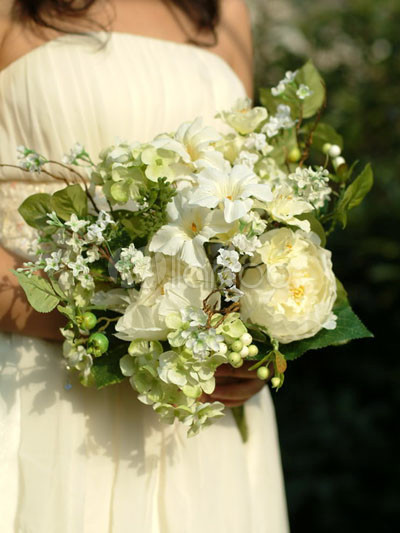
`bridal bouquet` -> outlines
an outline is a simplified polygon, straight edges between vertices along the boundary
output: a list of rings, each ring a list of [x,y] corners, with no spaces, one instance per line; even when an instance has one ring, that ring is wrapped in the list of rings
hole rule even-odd
[[[141,402],[151,406],[168,424],[177,419],[187,425],[190,436],[223,414],[224,405],[219,402],[201,402],[200,396],[214,392],[216,368],[225,363],[237,368],[250,358],[261,380],[271,377],[272,388],[281,388],[288,362],[310,350],[345,343],[353,339],[372,336],[352,311],[344,289],[334,274],[326,238],[338,224],[346,226],[348,211],[357,206],[372,186],[372,172],[369,165],[354,179],[354,168],[342,156],[343,144],[341,136],[320,118],[326,101],[323,79],[310,61],[297,71],[287,73],[276,87],[261,91],[261,107],[252,107],[249,99],[239,100],[233,108],[217,115],[224,125],[222,133],[204,124],[201,118],[183,124],[174,132],[163,133],[147,143],[119,142],[102,150],[96,163],[78,142],[60,162],[50,161],[32,149],[19,147],[19,166],[29,172],[42,172],[65,181],[66,187],[52,194],[32,194],[19,208],[20,215],[38,231],[35,259],[14,272],[33,307],[45,314],[56,309],[65,316],[63,355],[67,371],[78,371],[81,384],[100,388],[128,379]]]

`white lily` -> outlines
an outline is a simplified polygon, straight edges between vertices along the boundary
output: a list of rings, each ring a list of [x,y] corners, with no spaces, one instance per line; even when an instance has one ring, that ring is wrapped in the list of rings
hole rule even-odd
[[[224,222],[221,211],[210,211],[209,209],[202,207],[193,208],[184,196],[180,195],[175,197],[173,201],[167,206],[167,211],[169,223],[161,227],[153,237],[150,243],[149,249],[153,252],[160,252],[169,256],[177,256],[186,263],[191,266],[203,267],[208,260],[204,249],[203,244],[211,239],[214,235],[228,231],[228,225]]]
[[[249,212],[253,205],[253,201],[251,197],[267,202],[272,200],[273,196],[269,184],[260,184],[258,178],[251,169],[243,165],[235,165],[229,172],[223,172],[214,168],[205,168],[198,175],[198,187],[193,193],[190,198],[189,204],[204,207],[213,208],[220,206],[224,213],[225,221],[230,223],[244,216]]]

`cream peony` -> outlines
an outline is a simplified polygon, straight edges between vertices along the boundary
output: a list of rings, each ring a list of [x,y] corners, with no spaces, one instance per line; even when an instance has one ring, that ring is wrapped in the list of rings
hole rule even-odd
[[[332,329],[336,328],[335,317],[332,310],[336,297],[336,285],[331,262],[331,252],[319,246],[319,238],[313,233],[307,234],[300,230],[294,231],[287,228],[280,228],[268,232],[260,237],[262,245],[257,251],[253,260],[255,264],[264,263],[256,268],[246,269],[240,288],[245,293],[241,299],[241,312],[242,318],[266,329],[271,337],[282,343],[286,343],[314,336],[321,328]]]

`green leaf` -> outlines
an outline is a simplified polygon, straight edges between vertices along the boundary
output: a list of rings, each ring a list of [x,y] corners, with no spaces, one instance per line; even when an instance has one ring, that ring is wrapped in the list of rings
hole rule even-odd
[[[373,185],[373,172],[370,164],[367,164],[363,171],[360,174],[347,188],[338,203],[335,214],[336,218],[342,223],[343,228],[347,225],[347,212],[360,204]]]
[[[94,383],[97,388],[100,389],[109,385],[118,383],[126,379],[121,371],[119,362],[122,357],[127,354],[128,345],[124,343],[118,345],[111,349],[101,357],[95,358],[91,373],[94,379]]]
[[[319,122],[313,133],[313,146],[318,150],[322,151],[322,147],[327,143],[338,145],[343,150],[343,139],[341,135],[337,133],[335,129],[330,125],[326,123]],[[308,129],[312,127],[312,123],[307,124]]]
[[[76,324],[76,316],[74,310],[71,306],[67,305],[66,306],[60,305],[58,305],[57,308],[58,311],[65,316],[72,322]]]
[[[338,278],[334,278],[336,279],[336,283],[337,295],[336,300],[334,306],[338,308],[342,306],[349,305],[348,299],[347,292],[344,288],[343,284],[340,282]]]
[[[316,113],[322,106],[324,102],[326,93],[324,81],[310,59],[304,66],[300,68],[295,80],[299,85],[302,83],[308,86],[312,90],[312,95],[306,98],[303,102],[303,118],[308,118],[316,114]]]
[[[110,193],[113,200],[119,204],[123,204],[129,201],[129,182],[124,182],[120,181],[120,182],[113,183],[110,188]]]
[[[87,198],[85,192],[80,185],[77,184],[71,185],[53,194],[52,199],[52,206],[57,215],[64,220],[68,220],[72,214],[76,214],[80,218],[86,217],[87,213]]]
[[[245,415],[244,405],[240,405],[242,406],[233,407],[231,408],[235,421],[240,433],[243,442],[247,442],[248,438],[248,429],[246,420]]]
[[[261,88],[259,94],[260,101],[262,105],[266,108],[269,114],[271,115],[275,114],[279,102],[278,99],[271,94],[271,90],[268,88]]]
[[[23,289],[30,304],[36,311],[43,313],[49,313],[59,304],[60,298],[55,293],[50,283],[43,278],[36,275],[29,276],[22,272],[12,271],[17,278],[19,283]]]
[[[333,345],[338,345],[345,344],[354,339],[369,338],[374,336],[363,324],[353,311],[350,306],[345,304],[333,310],[337,316],[337,327],[333,330],[329,330],[323,329],[311,338],[286,344],[280,344],[280,350],[284,355],[287,360],[292,360],[299,357],[308,351],[322,348]]]
[[[39,193],[30,196],[22,203],[18,209],[19,212],[27,224],[37,229],[48,230],[52,227],[47,224],[47,214],[52,212],[51,195],[44,193]]]

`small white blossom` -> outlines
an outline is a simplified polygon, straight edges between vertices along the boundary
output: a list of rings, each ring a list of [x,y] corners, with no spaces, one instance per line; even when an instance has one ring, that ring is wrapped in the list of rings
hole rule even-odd
[[[254,256],[254,252],[262,245],[256,235],[250,238],[246,237],[245,235],[240,233],[234,236],[232,240],[232,244],[238,249],[241,254],[245,254],[250,256]]]
[[[250,226],[248,231],[256,235],[261,235],[265,230],[268,224],[262,219],[257,211],[251,211],[240,219],[240,223],[245,225],[245,227]]]
[[[87,231],[85,235],[85,240],[88,242],[92,242],[97,244],[101,244],[103,243],[105,239],[103,233],[103,227],[102,227],[96,223],[95,223],[88,225]]]
[[[304,84],[300,84],[300,85],[296,92],[296,96],[300,99],[303,100],[313,94],[313,92],[308,86]]]
[[[67,266],[72,270],[73,277],[77,277],[81,274],[89,274],[89,269],[86,263],[84,258],[82,256],[78,256],[74,262],[69,262]]]
[[[96,246],[94,246],[87,250],[86,255],[86,260],[88,263],[92,263],[100,259],[100,255],[99,248]]]
[[[113,219],[107,211],[101,210],[98,215],[97,222],[96,222],[99,227],[103,230],[106,229],[107,226],[111,224],[115,224],[114,220]]]
[[[259,156],[258,154],[243,150],[239,154],[237,158],[234,163],[236,165],[244,165],[248,167],[249,169],[253,170],[255,165],[258,161],[259,160]]]
[[[40,172],[42,167],[48,160],[33,150],[30,149],[24,146],[20,145],[17,149],[18,166],[22,168],[31,172]]]
[[[223,288],[227,288],[230,287],[235,284],[236,276],[234,272],[227,268],[223,268],[217,275],[219,281],[219,285]]]
[[[78,275],[77,278],[80,283],[84,289],[91,290],[93,290],[95,286],[94,281],[92,277],[89,273],[85,271]]]
[[[57,250],[59,251],[53,252],[51,253],[50,257],[45,259],[46,266],[44,268],[44,272],[48,272],[52,270],[57,271],[58,271],[60,267],[60,263],[62,254],[62,250]]]
[[[329,184],[329,171],[320,166],[314,170],[312,167],[302,168],[304,167],[297,167],[294,173],[289,174],[288,181],[297,196],[310,203],[314,208],[318,209],[322,207],[327,199],[330,197],[331,191]]]
[[[151,264],[151,258],[146,256],[140,251],[136,249],[133,243],[127,248],[122,249],[119,260],[115,265],[115,267],[120,274],[122,279],[130,285],[134,283],[141,282],[148,277],[152,277]]]
[[[240,272],[242,266],[239,260],[239,256],[238,252],[221,249],[219,252],[217,259],[217,264],[227,268],[235,273]]]
[[[289,106],[283,104],[279,104],[275,115],[270,117],[268,121],[263,127],[262,131],[266,133],[268,137],[272,137],[278,134],[281,129],[289,129],[294,126],[295,122],[291,117],[291,111]]]
[[[47,219],[46,223],[49,225],[55,226],[58,227],[63,227],[63,224],[58,217],[55,211],[51,211],[53,212],[47,214],[48,221]]]
[[[232,286],[224,292],[224,297],[227,302],[238,302],[240,299],[244,294],[242,291],[235,286]]]
[[[205,326],[207,322],[208,317],[206,313],[202,309],[193,307],[185,307],[181,312],[182,319],[184,323],[188,323],[192,327]]]
[[[261,151],[266,147],[267,143],[265,134],[261,133],[250,133],[246,138],[244,142],[244,147],[249,150],[253,150],[254,149],[260,151]]]
[[[83,145],[78,142],[76,142],[69,152],[63,156],[62,161],[65,164],[77,164],[76,161],[82,154],[85,151]]]
[[[81,229],[87,226],[90,222],[86,220],[80,219],[79,220],[77,216],[74,212],[70,217],[69,221],[65,222],[65,225],[71,228],[71,229],[74,233],[78,233]]]
[[[297,70],[295,71],[288,71],[285,73],[285,77],[281,80],[279,82],[277,86],[272,88],[271,89],[271,94],[274,96],[278,96],[282,94],[285,91],[288,84],[293,82],[298,72]]]

